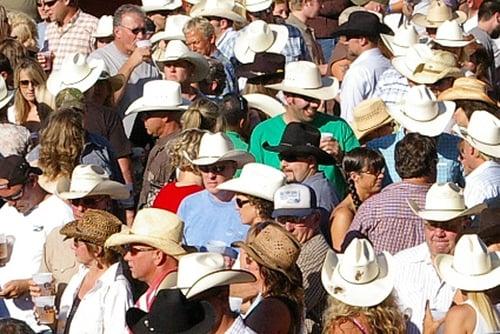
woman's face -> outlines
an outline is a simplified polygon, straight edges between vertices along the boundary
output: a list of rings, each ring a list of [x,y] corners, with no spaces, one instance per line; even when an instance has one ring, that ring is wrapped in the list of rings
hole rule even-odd
[[[19,87],[21,94],[26,101],[34,103],[36,99],[35,94],[35,89],[38,85],[38,83],[34,81],[34,80],[29,74],[27,70],[21,70],[19,78]]]
[[[241,220],[241,222],[245,225],[252,225],[252,224],[258,216],[258,212],[255,206],[251,204],[246,196],[242,194],[237,194],[236,197],[236,207],[239,213]]]
[[[362,190],[368,194],[374,194],[380,192],[382,188],[382,182],[384,177],[385,169],[384,167],[381,171],[372,171],[364,170],[358,173],[354,173],[353,178],[358,189]]]
[[[94,258],[93,254],[89,251],[86,244],[82,241],[74,237],[73,242],[73,243],[71,247],[75,254],[75,256],[78,262],[86,266],[90,266],[90,265],[94,259]]]

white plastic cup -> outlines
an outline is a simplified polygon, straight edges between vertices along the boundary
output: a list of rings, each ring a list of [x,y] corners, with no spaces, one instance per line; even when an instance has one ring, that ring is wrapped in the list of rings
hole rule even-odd
[[[50,296],[55,295],[55,287],[53,281],[53,277],[52,273],[36,273],[38,274],[34,274],[32,278],[34,282],[38,285],[41,290],[41,296]]]
[[[5,235],[6,234],[0,234],[0,260],[1,262],[5,262],[8,257],[8,248],[7,239]]]
[[[333,138],[333,134],[328,132],[321,132],[321,141],[325,140],[329,140]]]
[[[55,296],[42,296],[40,297],[32,298],[35,305],[35,312],[38,316],[38,320],[40,324],[54,324],[56,316],[55,313]]]
[[[147,40],[139,40],[136,42],[136,46],[139,48],[148,48],[152,46],[152,45],[151,41],[146,39]]]

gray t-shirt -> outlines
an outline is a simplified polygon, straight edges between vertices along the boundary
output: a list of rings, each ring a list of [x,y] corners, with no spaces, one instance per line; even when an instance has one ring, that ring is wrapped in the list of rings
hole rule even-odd
[[[118,113],[123,120],[124,127],[126,135],[129,137],[133,127],[137,114],[135,113],[124,118],[124,114],[130,104],[143,95],[143,86],[147,81],[161,79],[159,70],[151,63],[144,62],[137,66],[131,74],[126,86],[124,94],[116,109]],[[89,59],[103,59],[105,63],[107,72],[112,76],[117,74],[121,67],[125,64],[129,57],[129,56],[119,51],[114,42],[102,48],[98,49],[91,54],[90,53]]]

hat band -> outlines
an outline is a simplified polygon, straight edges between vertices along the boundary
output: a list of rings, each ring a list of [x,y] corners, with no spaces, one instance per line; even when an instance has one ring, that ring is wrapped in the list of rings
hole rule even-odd
[[[407,114],[406,109],[402,109],[401,112],[409,118],[414,121],[419,122],[430,122],[434,120],[439,116],[439,112],[436,112],[434,116],[432,118],[422,119],[418,119],[414,117],[408,113]],[[435,107],[437,104],[437,102],[434,102]]]
[[[362,285],[370,283],[376,280],[378,277],[380,273],[380,268],[379,270],[378,264],[376,267],[377,271],[375,275],[370,279],[365,281],[354,281],[349,278],[346,278],[343,274],[339,267],[338,274],[347,282],[357,285]],[[362,273],[358,271],[357,271],[357,273]]]
[[[83,81],[89,77],[92,73],[92,69],[90,67],[89,70],[87,73],[82,79],[68,83],[64,81],[62,82],[65,86],[69,86],[77,84]]]

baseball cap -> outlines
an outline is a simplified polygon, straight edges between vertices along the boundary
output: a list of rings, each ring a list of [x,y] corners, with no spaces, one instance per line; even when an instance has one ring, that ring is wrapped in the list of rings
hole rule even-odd
[[[318,210],[316,203],[317,201],[315,191],[309,186],[302,184],[295,183],[293,184],[289,184],[281,187],[275,192],[274,199],[274,210],[272,214],[273,219],[283,216],[294,216],[301,217],[309,215]]]
[[[79,89],[75,88],[65,88],[58,93],[55,99],[55,104],[57,109],[68,108],[74,108],[82,111],[85,110],[85,98],[83,93]]]
[[[24,184],[28,180],[30,172],[41,176],[42,172],[39,168],[30,166],[23,156],[16,155],[12,155],[7,157],[0,159],[0,189],[5,189],[12,186],[19,184]]]

